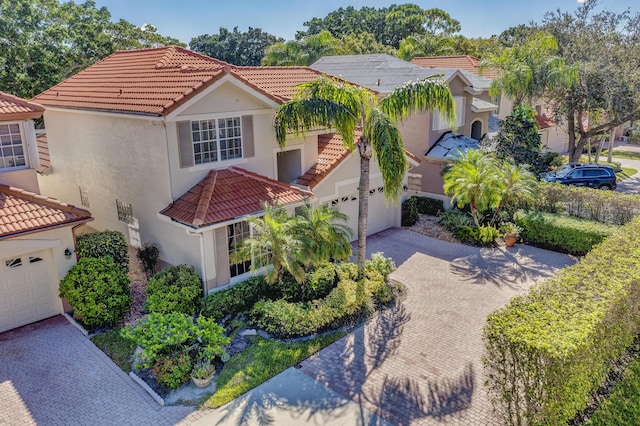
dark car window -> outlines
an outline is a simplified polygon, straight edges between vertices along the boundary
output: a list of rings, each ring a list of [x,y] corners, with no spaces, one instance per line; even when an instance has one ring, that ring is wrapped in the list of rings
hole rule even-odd
[[[581,178],[583,175],[583,170],[579,169],[577,170],[573,170],[573,172],[568,175],[569,178],[573,178],[573,179],[577,178]]]
[[[585,170],[582,170],[583,174],[583,176],[588,177],[593,177],[602,176],[604,172],[604,171],[597,169],[589,169]]]

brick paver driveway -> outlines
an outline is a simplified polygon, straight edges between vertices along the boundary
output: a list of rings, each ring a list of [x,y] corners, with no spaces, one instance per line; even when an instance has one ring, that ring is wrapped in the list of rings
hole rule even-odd
[[[86,338],[82,335],[60,315],[51,319],[0,334],[0,425],[111,425],[173,425],[181,423],[187,423],[202,415],[187,407],[161,407]]]
[[[368,253],[381,251],[394,259],[398,267],[391,277],[407,286],[405,301],[397,308],[386,312],[302,363],[303,372],[365,408],[398,425],[484,425],[499,424],[493,416],[483,387],[481,330],[488,313],[505,304],[511,297],[524,291],[535,281],[550,276],[566,265],[574,263],[574,259],[564,255],[523,245],[510,249],[500,248],[482,249],[440,241],[405,230],[392,229],[368,238]]]

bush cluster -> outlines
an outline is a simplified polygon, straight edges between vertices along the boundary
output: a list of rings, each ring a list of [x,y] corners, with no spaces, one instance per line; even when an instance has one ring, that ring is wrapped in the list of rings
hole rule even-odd
[[[419,220],[417,201],[416,197],[410,197],[402,203],[401,214],[401,226],[413,226]]]
[[[582,187],[553,183],[539,182],[536,188],[537,197],[530,203],[529,208],[553,213],[566,213],[574,216],[610,224],[622,225],[628,222],[640,213],[640,196],[635,194],[628,194]]]
[[[128,245],[124,236],[120,231],[105,231],[80,235],[76,237],[76,252],[80,258],[94,258],[111,257],[115,263],[123,267],[127,272],[129,268]]]
[[[414,196],[417,205],[418,213],[433,216],[437,216],[444,211],[444,202],[441,200],[428,197]]]
[[[345,323],[357,316],[369,314],[374,308],[376,304],[384,304],[390,302],[392,298],[391,289],[385,284],[385,277],[373,265],[365,269],[365,278],[358,281],[354,280],[352,268],[342,267],[339,272],[341,279],[337,286],[324,298],[306,302],[291,303],[283,299],[275,300],[264,300],[257,302],[251,312],[252,322],[257,326],[273,334],[283,337],[305,336]],[[392,269],[391,265],[387,262],[378,261],[374,264],[384,270]],[[357,276],[357,267],[354,274]]]
[[[503,418],[503,423],[511,425],[519,424],[564,424],[587,405],[590,396],[605,379],[613,364],[633,342],[640,331],[640,237],[640,219],[635,219],[594,249],[577,264],[562,271],[554,278],[538,284],[526,295],[514,298],[507,306],[489,315],[483,334],[486,351],[484,363],[488,387],[494,406]]]
[[[541,212],[519,210],[514,215],[514,222],[523,229],[521,235],[528,243],[545,248],[575,255],[583,255],[590,251],[593,247],[615,232],[619,227],[615,225],[606,224],[563,215]]]
[[[159,359],[153,364],[152,372],[158,383],[167,388],[173,390],[177,389],[189,380],[192,367],[192,362],[188,353],[180,353],[170,354]]]
[[[275,294],[275,289],[266,282],[263,276],[255,276],[244,282],[239,283],[223,290],[211,293],[205,297],[202,314],[218,322],[222,321],[227,315],[236,315],[242,312],[247,311],[258,301],[264,298],[273,298]]]
[[[336,277],[335,268],[333,264],[329,262],[324,262],[315,267],[311,267],[306,276],[302,284],[297,283],[293,277],[289,274],[285,273],[280,284],[278,285],[279,297],[282,297],[288,301],[293,302],[312,300],[324,297],[336,286]]]
[[[124,268],[114,262],[111,257],[96,258],[83,257],[69,271],[60,284],[59,291],[60,297],[65,299],[74,310],[74,314],[80,316],[83,323],[88,326],[114,325],[122,320],[132,301],[129,285],[130,281]]]
[[[162,313],[178,312],[191,315],[196,313],[200,310],[202,301],[202,283],[193,266],[179,265],[167,268],[157,273],[149,280],[146,292],[147,296],[145,307],[149,312]]]

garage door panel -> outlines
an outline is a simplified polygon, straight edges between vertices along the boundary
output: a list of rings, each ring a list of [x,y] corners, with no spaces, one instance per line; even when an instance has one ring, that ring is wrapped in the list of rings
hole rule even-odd
[[[51,271],[51,266],[45,251],[33,254],[14,258],[0,260],[0,332],[31,323],[55,315],[59,312],[59,299],[53,288],[53,277]]]

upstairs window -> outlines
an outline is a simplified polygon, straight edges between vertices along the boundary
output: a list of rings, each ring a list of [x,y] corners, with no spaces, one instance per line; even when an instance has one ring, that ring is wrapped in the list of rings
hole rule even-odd
[[[0,124],[0,169],[26,167],[26,158],[24,150],[20,123],[9,123],[7,124]]]
[[[456,117],[456,121],[452,127],[445,118],[445,117],[436,112],[433,113],[433,120],[432,131],[439,131],[448,130],[454,128],[458,128],[464,126],[465,120],[464,114],[465,112],[465,98],[461,96],[453,98],[455,107]]]

